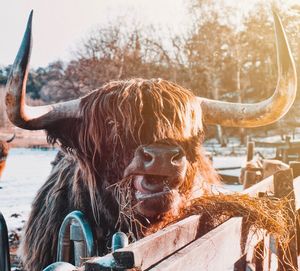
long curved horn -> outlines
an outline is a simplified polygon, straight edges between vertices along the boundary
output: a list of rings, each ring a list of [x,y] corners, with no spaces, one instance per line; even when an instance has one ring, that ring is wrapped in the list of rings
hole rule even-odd
[[[244,127],[246,128],[264,126],[272,123],[278,120],[286,114],[295,100],[297,88],[297,76],[294,62],[287,40],[281,21],[276,12],[273,12],[275,24],[275,28],[277,51],[278,73],[278,80],[276,88],[273,95],[268,99],[258,103],[250,104],[224,102],[197,97],[200,101],[203,112],[203,121],[207,124],[217,124],[230,127]]]
[[[44,129],[52,125],[58,120],[62,119],[79,117],[79,109],[80,99],[50,105],[33,107],[26,105],[26,85],[28,74],[32,40],[32,21],[33,11],[31,11],[24,36],[22,42],[10,73],[6,88],[6,98],[5,100],[8,117],[13,124],[21,128],[32,130]]]

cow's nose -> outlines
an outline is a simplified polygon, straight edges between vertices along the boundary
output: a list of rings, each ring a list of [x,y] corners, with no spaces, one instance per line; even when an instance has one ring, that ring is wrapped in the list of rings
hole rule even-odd
[[[165,163],[173,165],[177,165],[183,158],[185,156],[183,151],[180,147],[176,146],[172,147],[166,146],[158,148],[155,146],[146,146],[142,147],[139,153],[141,157],[141,159],[144,163],[145,167],[151,166],[152,165],[156,163]]]
[[[151,174],[164,175],[168,175],[176,173],[186,162],[186,158],[183,149],[179,146],[160,145],[156,144],[151,144],[153,145],[141,146],[136,150],[136,155],[141,163],[146,173]]]
[[[139,146],[136,150],[133,158],[129,165],[126,168],[124,172],[124,176],[135,175],[151,175],[168,177],[168,179],[177,179],[184,176],[186,172],[188,163],[184,150],[180,146],[174,145],[169,145],[154,143],[152,144]]]

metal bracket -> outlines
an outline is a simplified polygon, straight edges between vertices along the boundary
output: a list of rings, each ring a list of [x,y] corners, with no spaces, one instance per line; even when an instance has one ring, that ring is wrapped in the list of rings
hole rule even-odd
[[[91,257],[95,255],[95,247],[93,235],[91,228],[88,222],[81,211],[74,211],[67,215],[61,225],[58,238],[57,257],[57,262],[69,262],[77,266],[81,266],[83,258]]]
[[[8,234],[6,222],[1,212],[0,213],[0,270],[6,271],[10,271],[10,260],[9,249]]]

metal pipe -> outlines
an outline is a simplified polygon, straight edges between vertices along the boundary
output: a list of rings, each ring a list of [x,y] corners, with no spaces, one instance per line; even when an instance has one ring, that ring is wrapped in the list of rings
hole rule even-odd
[[[50,265],[44,269],[42,270],[45,271],[72,271],[76,270],[76,267],[71,264],[64,262],[57,262],[55,263],[54,263]]]
[[[10,271],[10,260],[9,249],[8,234],[6,222],[1,212],[0,213],[0,270],[3,271]]]
[[[81,265],[83,258],[91,257],[95,255],[95,247],[93,235],[91,228],[88,222],[81,211],[73,211],[65,217],[60,228],[58,239],[57,258],[56,257],[57,262],[69,262],[77,266]]]
[[[112,240],[112,252],[116,251],[118,249],[123,248],[127,246],[128,246],[128,239],[127,235],[123,232],[117,232],[113,235]]]
[[[112,253],[111,253],[101,257],[96,257],[86,262],[85,263],[85,271],[104,270],[112,270],[110,269],[124,270],[124,268],[120,267],[116,262],[114,258]],[[113,235],[112,240],[112,252],[116,251],[118,249],[126,247],[128,244],[128,238],[125,233],[121,232],[118,232]]]

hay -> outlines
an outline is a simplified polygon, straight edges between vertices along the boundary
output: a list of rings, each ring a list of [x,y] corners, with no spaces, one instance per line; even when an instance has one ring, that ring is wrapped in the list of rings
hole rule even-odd
[[[295,203],[288,197],[279,199],[274,197],[265,196],[261,197],[253,197],[248,195],[236,193],[232,194],[202,195],[203,196],[189,200],[181,209],[178,215],[176,216],[166,214],[162,221],[149,225],[142,224],[137,217],[136,210],[136,202],[132,193],[132,178],[126,178],[108,188],[113,188],[114,193],[120,206],[120,214],[116,228],[121,229],[125,223],[129,231],[128,235],[132,241],[155,232],[158,230],[175,223],[191,215],[202,215],[206,224],[202,226],[208,231],[224,222],[226,220],[232,217],[242,217],[245,224],[255,233],[263,230],[272,235],[278,241],[278,247],[285,251],[291,239],[291,233],[296,229],[296,214],[291,215],[291,206]]]
[[[134,196],[132,192],[132,175],[123,179],[108,187],[108,189],[112,189],[119,206],[119,216],[115,226],[115,230],[121,231],[125,228],[130,242],[134,242],[143,237],[143,233],[146,227],[137,219],[136,208],[138,203],[136,203]]]
[[[206,195],[192,200],[190,206],[183,210],[179,219],[195,214],[207,215],[216,226],[225,220],[224,219],[236,216],[243,217],[245,222],[254,229],[259,230],[263,229],[276,238],[283,247],[287,244],[290,239],[290,230],[296,228],[295,221],[290,217],[288,207],[291,201],[287,198],[280,199],[267,197],[253,197],[246,195],[236,193],[232,194]]]
[[[243,217],[246,225],[253,230],[254,234],[264,230],[269,234],[273,236],[277,242],[277,246],[281,252],[281,256],[277,258],[280,264],[284,264],[289,266],[289,270],[298,271],[294,266],[290,257],[289,245],[292,238],[293,240],[297,225],[299,222],[297,213],[292,210],[295,203],[290,196],[278,199],[278,198],[265,196],[261,197],[252,197],[248,195],[235,193],[233,194],[205,195],[192,200],[190,206],[183,210],[178,220],[194,214],[200,214],[210,218],[211,225],[219,225],[226,219],[236,216]],[[259,256],[264,259],[264,254]]]
[[[238,216],[243,217],[245,222],[255,230],[259,230],[263,229],[276,238],[283,248],[291,238],[290,233],[296,227],[295,223],[295,219],[291,218],[290,213],[290,209],[286,207],[291,205],[290,199],[286,197],[281,199],[266,196],[260,197],[253,197],[248,195],[236,193],[230,194],[204,195],[198,198],[190,200],[186,205],[182,207],[180,213],[175,217],[166,215],[161,222],[153,224],[149,229],[149,225],[145,226],[137,219],[136,208],[136,202],[132,193],[131,184],[132,181],[130,177],[124,179],[109,188],[113,188],[116,198],[120,207],[119,214],[119,218],[116,227],[120,230],[125,223],[132,239],[139,239],[143,236],[135,236],[139,233],[148,235],[158,230],[194,214],[200,215],[204,215],[209,218],[208,227],[213,227],[220,224],[230,217]]]

